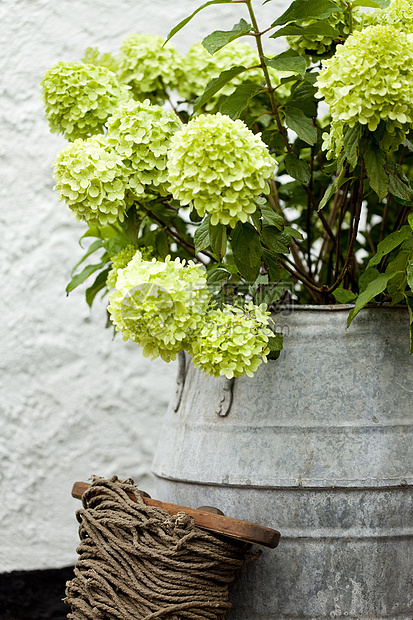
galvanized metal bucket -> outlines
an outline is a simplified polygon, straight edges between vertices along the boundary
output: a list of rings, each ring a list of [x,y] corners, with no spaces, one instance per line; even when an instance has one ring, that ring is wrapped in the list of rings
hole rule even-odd
[[[233,609],[227,616],[231,620],[349,618],[360,620],[413,619],[413,357],[408,354],[409,319],[405,308],[373,308],[363,310],[346,331],[347,308],[335,306],[288,308],[273,317],[277,330],[284,333],[284,350],[279,359],[262,365],[253,378],[242,377],[230,382],[224,378],[214,379],[194,369],[189,359],[178,377],[176,400],[168,408],[154,463],[159,499],[195,507],[207,504],[219,507],[226,515],[277,528],[283,537],[277,550],[265,550],[261,559],[245,568],[232,593]]]

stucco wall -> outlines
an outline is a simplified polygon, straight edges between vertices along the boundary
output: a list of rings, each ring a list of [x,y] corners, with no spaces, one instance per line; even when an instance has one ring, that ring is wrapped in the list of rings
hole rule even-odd
[[[78,61],[87,46],[97,46],[103,51],[117,51],[124,36],[132,31],[164,35],[199,4],[191,0],[98,0],[3,0],[0,5],[1,63],[0,152],[1,291],[0,420],[0,571],[64,566],[76,561],[77,529],[74,512],[80,504],[69,495],[74,480],[86,480],[91,474],[133,476],[143,489],[153,493],[150,464],[162,417],[174,387],[175,365],[145,360],[136,346],[113,337],[111,330],[104,330],[105,307],[103,302],[90,312],[80,290],[66,297],[64,290],[70,276],[70,267],[82,256],[77,240],[83,230],[53,192],[51,165],[57,153],[66,144],[62,138],[50,134],[43,113],[39,83],[46,69],[59,60]],[[211,6],[195,18],[193,30],[185,29],[174,42],[183,53],[189,45],[215,29],[230,29],[242,17],[247,17],[244,6]],[[278,16],[285,1],[275,0],[264,7],[257,1],[257,13],[265,23]]]

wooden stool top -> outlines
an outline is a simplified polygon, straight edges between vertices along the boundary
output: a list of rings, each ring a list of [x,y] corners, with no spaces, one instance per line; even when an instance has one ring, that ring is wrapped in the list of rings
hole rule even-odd
[[[194,509],[174,504],[158,501],[141,494],[142,500],[146,505],[160,508],[172,515],[183,512],[193,518],[196,526],[207,531],[234,539],[271,548],[277,547],[280,539],[280,533],[276,530],[264,526],[214,513],[204,509]],[[77,499],[81,499],[84,492],[88,490],[90,485],[83,482],[75,482],[72,491],[72,496]],[[131,500],[137,502],[135,495],[128,493]]]

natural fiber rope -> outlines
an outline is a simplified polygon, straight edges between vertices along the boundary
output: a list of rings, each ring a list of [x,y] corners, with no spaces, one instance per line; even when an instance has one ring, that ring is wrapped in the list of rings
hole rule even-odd
[[[96,477],[82,498],[83,508],[75,513],[80,524],[79,533],[81,542],[77,550],[80,557],[74,569],[75,577],[66,584],[66,601],[72,608],[67,617],[73,620],[152,620],[165,617],[170,620],[193,619],[222,620],[231,605],[228,599],[228,589],[235,576],[235,572],[251,559],[247,553],[250,546],[237,541],[229,542],[195,527],[193,519],[184,513],[172,516],[163,510],[145,505],[131,479],[121,481],[115,476],[108,480]],[[138,503],[133,502],[126,492],[135,494]]]

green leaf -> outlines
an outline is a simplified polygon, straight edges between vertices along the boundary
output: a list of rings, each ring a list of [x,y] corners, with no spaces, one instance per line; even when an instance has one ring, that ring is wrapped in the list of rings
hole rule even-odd
[[[387,195],[389,190],[389,177],[385,170],[387,159],[386,155],[382,150],[377,148],[370,142],[369,146],[364,155],[364,160],[367,174],[371,187],[376,193],[380,200],[384,199]]]
[[[231,3],[233,0],[210,0],[196,9],[191,15],[187,17],[176,25],[169,33],[165,41],[164,45],[192,19],[195,15],[203,9],[211,5],[216,4],[224,4]]]
[[[280,230],[282,230],[284,223],[284,219],[281,215],[276,213],[269,205],[265,204],[260,206],[261,213],[263,217],[269,224],[274,226]]]
[[[395,276],[397,272],[393,271],[388,273],[381,273],[376,279],[369,283],[365,291],[358,296],[355,306],[349,313],[347,321],[347,329],[355,317],[365,305],[369,303],[373,299],[384,291],[390,279]]]
[[[227,237],[226,226],[220,223],[216,225],[209,224],[209,231],[210,245],[213,252],[221,260],[225,256],[227,247]]]
[[[210,216],[208,215],[202,223],[198,227],[194,234],[194,238],[195,252],[197,254],[203,250],[207,249],[210,245],[209,228]]]
[[[359,153],[359,141],[363,134],[363,129],[361,125],[357,123],[353,127],[345,126],[344,131],[344,152],[349,163],[353,170],[357,164]]]
[[[379,264],[384,256],[386,255],[397,247],[413,234],[409,226],[405,225],[401,229],[390,234],[378,244],[377,248],[377,252],[370,260],[367,267],[370,267]]]
[[[108,253],[111,257],[116,255],[126,247],[131,244],[131,240],[129,236],[125,234],[120,234],[112,237],[104,241],[103,245]]]
[[[96,240],[96,241],[91,244],[86,252],[80,260],[73,268],[71,273],[72,277],[78,266],[84,262],[91,254],[103,247],[103,242],[99,239]]]
[[[273,226],[264,226],[262,232],[262,239],[265,244],[272,252],[286,254],[284,253],[289,253],[289,245],[291,240],[289,235],[279,230]]]
[[[407,282],[411,290],[413,291],[413,259],[411,259],[408,263],[406,268]]]
[[[287,50],[271,58],[266,58],[265,61],[268,66],[275,69],[279,71],[290,71],[304,76],[307,68],[305,59],[294,50]]]
[[[377,278],[380,273],[378,269],[375,267],[369,267],[360,276],[358,284],[359,284],[359,291],[360,293],[364,291],[370,283],[371,282]]]
[[[75,288],[81,284],[93,273],[100,269],[101,269],[107,265],[107,261],[102,261],[101,263],[89,265],[84,268],[81,273],[75,275],[66,287],[66,292],[68,293],[75,289]]]
[[[304,185],[308,185],[311,179],[310,169],[308,163],[303,160],[296,158],[293,154],[289,153],[284,157],[284,163],[287,173],[292,177],[299,181]]]
[[[413,230],[413,212],[411,212],[408,216],[408,222],[412,230]]]
[[[240,116],[247,106],[251,98],[261,90],[261,88],[255,84],[248,82],[239,85],[231,95],[229,95],[220,107],[220,112],[229,116],[234,120],[240,117]]]
[[[223,285],[227,283],[227,282],[231,277],[231,273],[223,268],[216,268],[207,272],[207,284],[211,291],[220,290]]]
[[[332,293],[337,302],[341,304],[345,304],[352,303],[356,298],[357,297],[353,292],[343,288],[338,288]]]
[[[284,36],[315,36],[322,35],[333,39],[337,38],[340,34],[338,30],[334,29],[331,25],[326,22],[316,22],[316,23],[303,27],[296,23],[292,23],[280,29],[271,35],[270,38],[276,38]]]
[[[242,276],[250,282],[255,281],[260,271],[262,253],[262,249],[258,232],[250,223],[246,223],[238,222],[232,233],[231,247],[232,247],[235,263]]]
[[[285,119],[287,126],[295,132],[298,136],[301,139],[308,144],[313,146],[317,140],[317,130],[313,123],[312,119],[308,118],[299,108],[289,107],[285,111]]]
[[[154,240],[154,244],[156,252],[158,256],[163,261],[169,253],[170,255],[170,250],[168,242],[168,237],[166,232],[162,229],[158,229],[155,236]]]
[[[282,271],[277,259],[277,255],[270,251],[264,248],[263,252],[264,256],[264,260],[267,267],[269,271],[270,283],[277,284],[281,279],[282,275]]]
[[[338,177],[336,177],[332,185],[329,186],[325,192],[319,204],[318,210],[320,210],[324,207],[339,188],[349,180],[345,175],[344,168]]]
[[[288,8],[272,25],[272,27],[283,25],[289,22],[297,20],[302,20],[315,19],[319,20],[327,18],[334,13],[338,11],[338,5],[331,0],[294,0]]]
[[[251,24],[242,19],[235,25],[231,31],[215,31],[203,39],[202,44],[211,55],[222,48],[229,43],[244,35],[248,35],[252,28]]]
[[[283,230],[284,230],[284,234],[285,233],[292,237],[296,239],[302,240],[304,235],[294,228],[290,226],[285,226]]]
[[[389,6],[391,2],[391,0],[355,0],[351,3],[353,7],[359,7],[357,6],[376,8],[385,8]]]
[[[87,304],[91,307],[97,293],[105,287],[108,274],[111,269],[108,268],[100,272],[91,287],[88,288],[85,293],[86,299]]]
[[[408,178],[404,174],[400,166],[390,164],[387,168],[389,176],[389,192],[396,197],[406,202],[411,203],[413,199],[413,191]]]
[[[205,90],[202,95],[195,100],[193,109],[193,113],[197,112],[202,106],[229,82],[235,77],[246,70],[246,68],[242,66],[235,67],[230,68],[232,69],[222,71],[220,75],[209,82]]]

